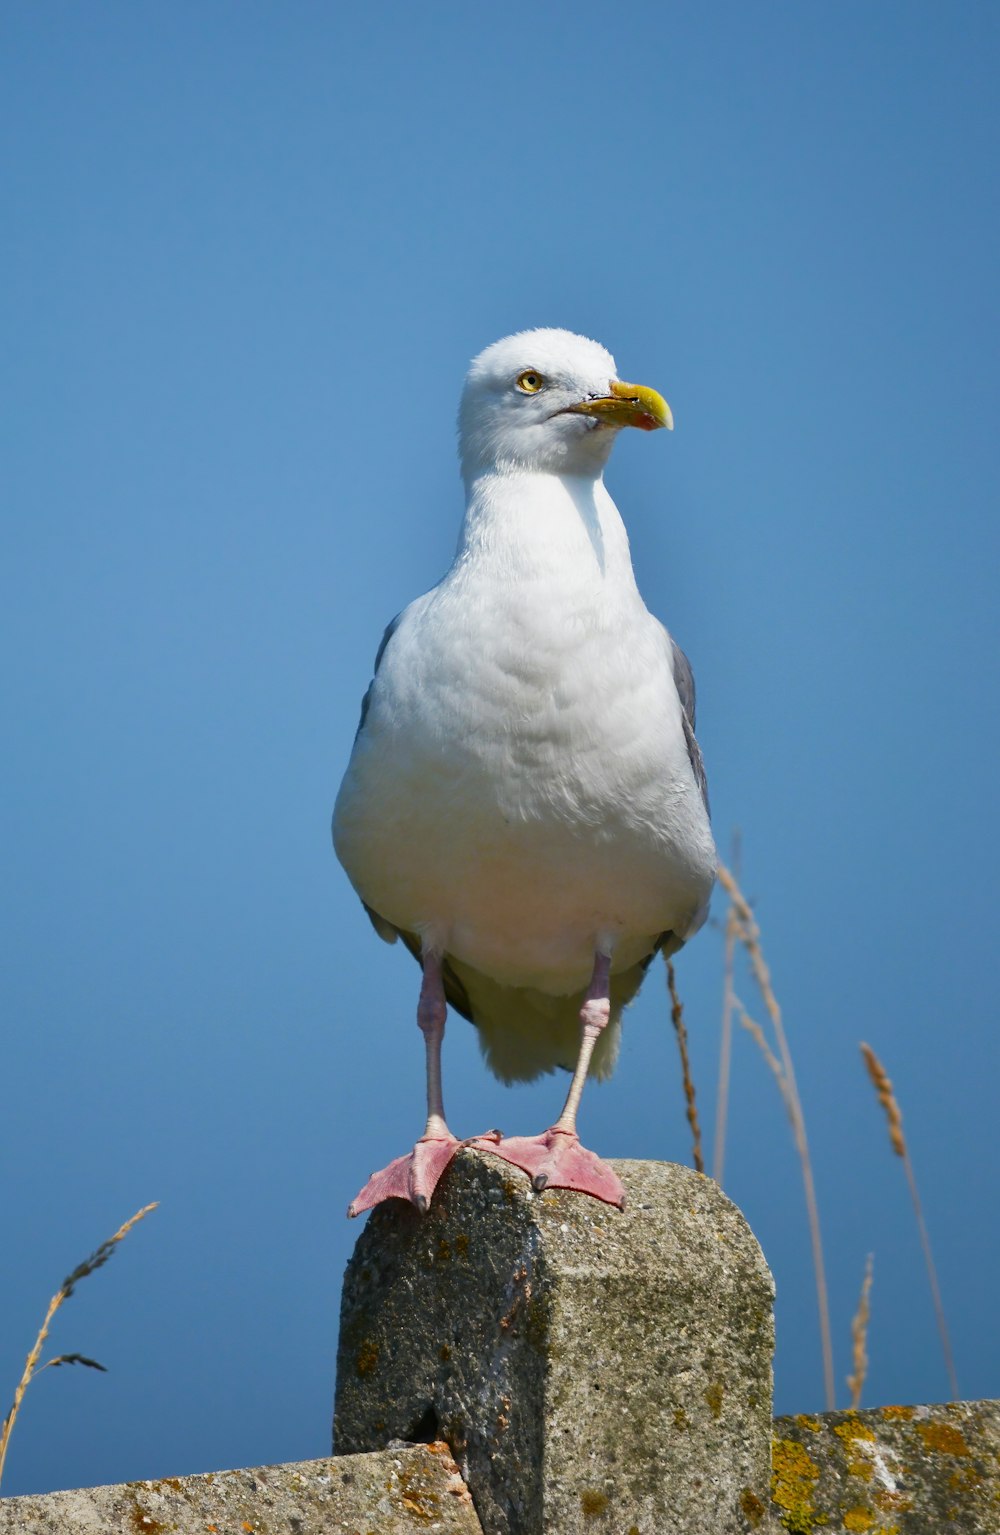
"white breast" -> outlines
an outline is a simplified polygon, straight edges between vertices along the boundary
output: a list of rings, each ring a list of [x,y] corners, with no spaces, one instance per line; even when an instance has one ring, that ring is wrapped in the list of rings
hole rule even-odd
[[[633,580],[624,530],[607,493],[581,508],[573,486],[554,508],[549,485],[541,508],[529,487],[500,516],[494,503],[478,521],[472,504],[457,561],[442,584],[407,610],[383,656],[361,732],[336,806],[335,837],[339,857],[366,903],[396,926],[414,931],[501,983],[563,993],[586,983],[596,946],[613,947],[616,970],[636,962],[668,928],[683,935],[697,923],[712,882],[715,860],[708,823],[687,754],[666,633],[644,608]]]

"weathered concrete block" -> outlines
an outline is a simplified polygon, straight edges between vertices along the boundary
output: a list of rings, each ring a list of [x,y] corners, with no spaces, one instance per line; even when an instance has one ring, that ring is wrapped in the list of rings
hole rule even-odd
[[[775,1419],[773,1498],[781,1535],[809,1535],[838,1531],[865,1535],[1000,1535],[1000,1403],[987,1401],[932,1406],[889,1406],[857,1412],[835,1412]]]
[[[241,1535],[245,1532],[290,1532],[294,1535],[388,1535],[483,1535],[468,1493],[445,1445],[408,1448],[352,1457],[93,1488],[0,1500],[0,1535],[172,1535]]]
[[[761,1527],[769,1502],[773,1285],[759,1247],[739,1212],[712,1181],[678,1165],[625,1161],[614,1164],[629,1196],[625,1213],[564,1190],[535,1194],[522,1174],[487,1154],[465,1151],[453,1162],[426,1217],[396,1200],[375,1210],[349,1264],[343,1297],[335,1417],[337,1453],[377,1449],[392,1439],[447,1439],[468,1483],[485,1535],[728,1535]]]

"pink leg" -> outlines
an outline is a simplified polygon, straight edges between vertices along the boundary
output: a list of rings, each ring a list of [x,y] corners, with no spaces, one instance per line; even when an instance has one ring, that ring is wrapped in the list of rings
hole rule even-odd
[[[623,1208],[626,1195],[620,1181],[609,1166],[581,1145],[576,1129],[576,1118],[594,1047],[610,1016],[610,958],[597,953],[592,977],[580,1013],[582,1033],[578,1058],[562,1113],[554,1125],[540,1136],[504,1138],[498,1141],[480,1138],[470,1143],[480,1149],[490,1151],[524,1170],[538,1191],[552,1186],[576,1190]]]
[[[356,1216],[386,1199],[395,1197],[410,1200],[423,1214],[427,1210],[436,1185],[460,1144],[447,1127],[444,1111],[441,1075],[441,1045],[445,1028],[446,1008],[440,955],[425,954],[423,958],[423,978],[417,1012],[417,1022],[425,1037],[428,1115],[424,1133],[411,1152],[394,1160],[385,1169],[372,1174],[364,1188],[347,1209],[349,1216]]]

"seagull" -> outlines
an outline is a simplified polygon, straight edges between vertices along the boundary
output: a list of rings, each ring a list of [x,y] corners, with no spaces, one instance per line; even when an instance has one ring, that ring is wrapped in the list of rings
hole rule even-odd
[[[390,944],[400,938],[422,967],[417,1017],[426,1048],[427,1125],[412,1150],[372,1176],[348,1209],[354,1216],[389,1198],[406,1199],[425,1212],[441,1175],[461,1145],[473,1145],[525,1170],[536,1188],[570,1188],[622,1207],[625,1191],[612,1169],[581,1143],[575,1126],[585,1080],[610,1076],[618,1053],[623,1008],[633,999],[656,952],[673,954],[705,921],[716,868],[704,768],[694,732],[695,698],[692,668],[665,628],[646,608],[636,585],[625,527],[602,476],[620,428],[673,428],[671,410],[656,390],[621,382],[611,353],[593,341],[561,329],[533,329],[497,341],[471,362],[459,410],[459,453],[467,503],[454,562],[440,583],[408,605],[385,629],[333,818],[334,847],[378,934]],[[525,1081],[561,1066],[572,1074],[562,1113],[541,1136],[455,1138],[447,1124],[442,1094],[441,1051],[448,1004],[476,1025],[487,1065],[504,1082]]]

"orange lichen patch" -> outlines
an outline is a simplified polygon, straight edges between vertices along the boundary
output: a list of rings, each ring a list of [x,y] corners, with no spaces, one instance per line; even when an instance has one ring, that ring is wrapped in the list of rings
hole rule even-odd
[[[918,1422],[916,1427],[927,1449],[958,1456],[969,1456],[971,1452],[961,1432],[949,1424],[932,1422]]]
[[[873,1473],[872,1463],[862,1447],[874,1442],[875,1438],[874,1432],[858,1418],[852,1415],[834,1427],[834,1431],[844,1444],[846,1467],[848,1474],[865,1481],[871,1481]]]
[[[792,1439],[776,1439],[773,1444],[772,1461],[772,1499],[781,1511],[781,1522],[792,1535],[809,1535],[818,1522],[813,1502],[814,1485],[820,1477],[820,1469],[802,1446]]]
[[[814,1416],[803,1414],[795,1415],[794,1422],[798,1428],[817,1433],[820,1432],[822,1426],[820,1420]]]
[[[834,1427],[834,1432],[847,1444],[856,1440],[875,1441],[875,1432],[857,1417],[852,1414],[845,1417],[844,1421]]]
[[[134,1507],[130,1510],[129,1517],[130,1524],[137,1535],[163,1535],[168,1527],[145,1510],[136,1500]]]
[[[887,1405],[880,1408],[881,1416],[887,1420],[911,1420],[914,1415],[914,1408],[910,1406],[898,1405]]]
[[[420,1470],[405,1468],[399,1472],[398,1487],[401,1502],[404,1509],[420,1521],[429,1523],[441,1518],[441,1508],[436,1489],[428,1485]]]
[[[862,1506],[857,1506],[844,1513],[842,1522],[845,1530],[849,1531],[853,1535],[860,1535],[874,1528],[879,1522],[872,1510]]]
[[[245,1532],[249,1532],[249,1535],[253,1535],[252,1534],[254,1528],[252,1524],[246,1521],[242,1521],[242,1527]]]

